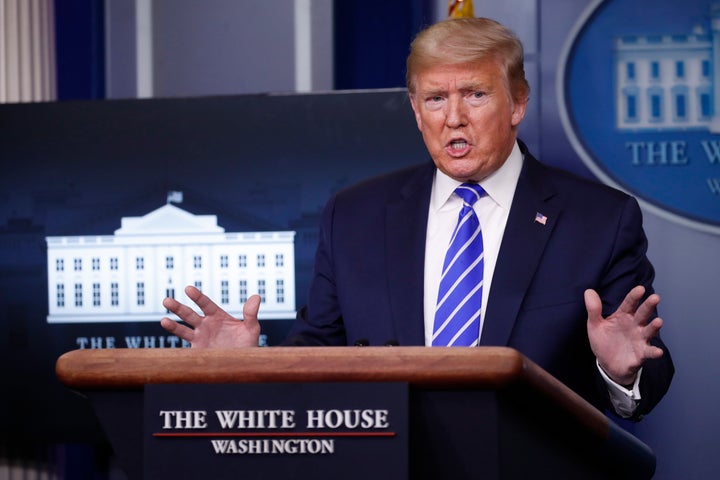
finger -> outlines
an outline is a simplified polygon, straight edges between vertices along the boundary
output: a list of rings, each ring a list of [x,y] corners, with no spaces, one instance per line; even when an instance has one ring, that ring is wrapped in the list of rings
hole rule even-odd
[[[258,314],[261,301],[261,297],[258,295],[252,295],[246,302],[243,307],[243,321],[250,324],[258,324]]]
[[[657,317],[654,319],[644,327],[644,331],[645,337],[648,341],[658,335],[663,325],[663,320],[659,317]]]
[[[160,323],[163,328],[170,333],[177,336],[182,339],[192,343],[194,336],[194,330],[180,324],[175,321],[166,317],[161,319]]]
[[[168,297],[163,300],[163,306],[175,314],[181,319],[194,327],[199,326],[202,321],[202,317],[199,315],[191,308],[179,302],[173,298]]]
[[[617,312],[626,313],[634,315],[639,304],[641,299],[645,292],[645,288],[643,286],[639,285],[630,290],[619,307],[618,306]]]
[[[207,296],[194,286],[186,286],[185,292],[190,299],[197,305],[206,316],[214,315],[219,312],[226,313]]]
[[[599,319],[602,313],[602,302],[598,294],[595,290],[591,289],[587,289],[584,293],[584,298],[589,321],[593,321]]]
[[[649,343],[652,338],[658,335],[661,328],[663,324],[663,320],[659,317],[657,317],[645,327],[645,333],[647,341],[647,345],[644,351],[644,358],[651,359],[659,358],[665,353],[662,349],[656,346]]]
[[[651,294],[637,309],[636,314],[636,319],[639,324],[646,324],[650,318],[655,312],[655,310],[660,301],[660,297],[656,294]]]
[[[645,350],[645,359],[656,359],[661,357],[664,355],[664,351],[660,348],[652,345],[649,345]]]

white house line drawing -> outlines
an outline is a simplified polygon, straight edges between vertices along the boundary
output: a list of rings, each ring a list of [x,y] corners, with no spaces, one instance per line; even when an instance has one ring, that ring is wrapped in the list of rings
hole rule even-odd
[[[615,39],[615,69],[616,125],[618,130],[680,130],[699,129],[708,130],[712,133],[720,133],[720,95],[716,95],[720,78],[720,4],[712,4],[710,8],[710,29],[696,25],[692,33],[657,35],[626,35]]]
[[[167,295],[186,303],[190,301],[183,292],[185,285],[194,285],[210,296],[224,309],[239,319],[242,315],[242,306],[249,296],[256,293],[262,296],[260,319],[293,319],[296,313],[294,231],[252,232],[227,233],[219,226],[215,215],[194,215],[173,205],[169,195],[167,204],[141,217],[124,217],[114,235],[98,236],[47,236],[48,310],[47,323],[157,322],[168,314],[160,302]]]

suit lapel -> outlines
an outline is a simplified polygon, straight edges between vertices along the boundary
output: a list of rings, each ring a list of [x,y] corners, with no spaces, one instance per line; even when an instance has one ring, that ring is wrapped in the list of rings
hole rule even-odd
[[[434,165],[430,163],[425,167],[418,169],[408,182],[400,191],[398,201],[388,202],[385,223],[386,252],[387,250],[386,269],[389,284],[392,315],[398,343],[403,346],[424,344],[423,298],[424,290],[424,264],[427,217],[434,170]]]
[[[481,345],[507,345],[522,303],[549,238],[561,212],[559,208],[548,202],[555,194],[553,186],[547,179],[542,165],[525,151],[525,159],[509,215],[492,281],[481,339]],[[535,219],[538,212],[546,217],[545,225]]]

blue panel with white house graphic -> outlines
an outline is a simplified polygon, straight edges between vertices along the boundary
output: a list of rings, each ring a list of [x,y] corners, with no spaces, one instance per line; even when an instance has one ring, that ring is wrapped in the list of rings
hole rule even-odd
[[[684,224],[708,231],[720,231],[720,95],[716,94],[720,80],[720,3],[703,0],[660,0],[652,1],[608,0],[594,3],[576,26],[575,35],[571,35],[559,68],[561,111],[567,133],[578,153],[595,174],[605,181],[634,194],[647,206],[660,214]]]

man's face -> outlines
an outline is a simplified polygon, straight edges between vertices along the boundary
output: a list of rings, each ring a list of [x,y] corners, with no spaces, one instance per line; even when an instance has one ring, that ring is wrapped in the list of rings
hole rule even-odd
[[[518,102],[512,101],[504,71],[497,62],[489,61],[479,63],[439,66],[419,71],[415,77],[415,93],[411,95],[412,107],[426,146],[438,169],[458,181],[480,181],[495,171],[505,162],[513,147],[517,133],[517,127],[524,117],[527,101]]]

